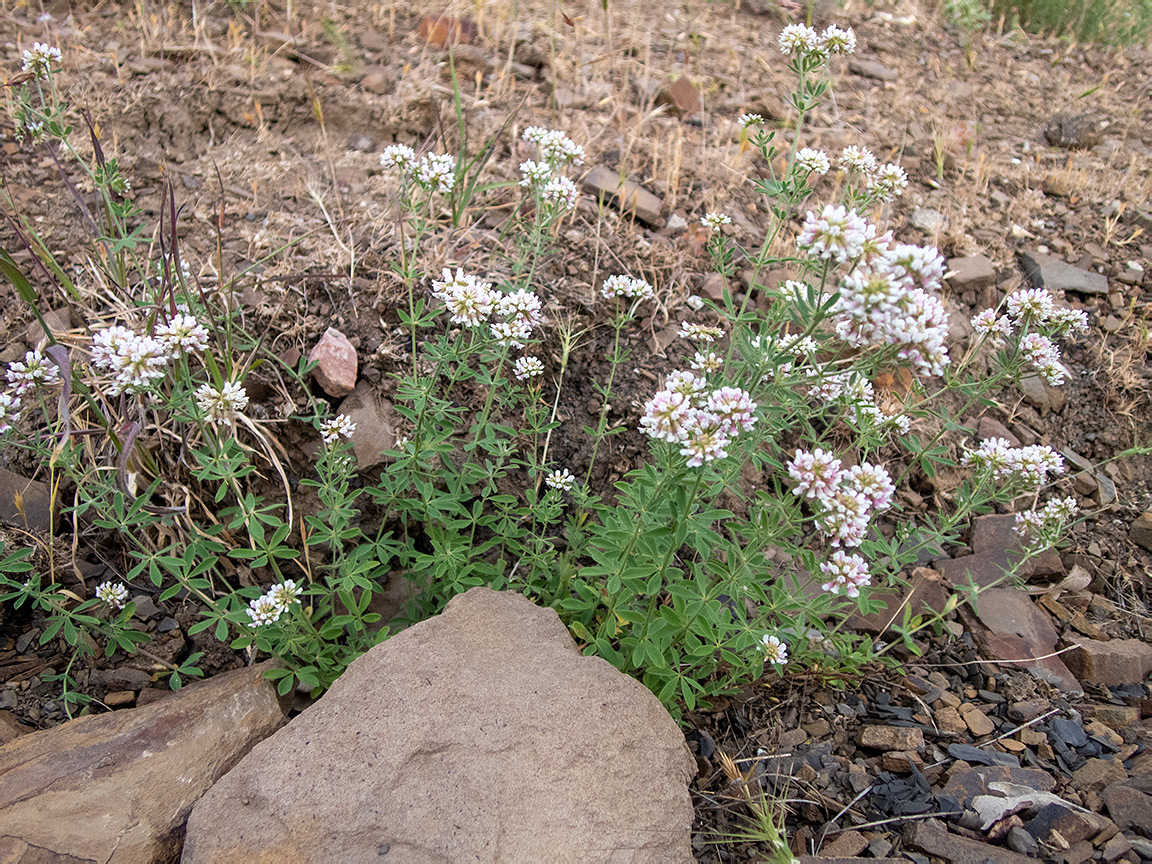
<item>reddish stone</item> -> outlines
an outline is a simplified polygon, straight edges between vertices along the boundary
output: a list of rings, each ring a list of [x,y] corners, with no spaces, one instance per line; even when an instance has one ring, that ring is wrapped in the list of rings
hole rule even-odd
[[[351,393],[355,387],[358,368],[356,350],[342,332],[330,327],[309,354],[309,363],[317,363],[311,372],[325,392],[334,397],[343,397]]]
[[[1110,686],[1141,683],[1152,669],[1152,646],[1138,639],[1110,640],[1106,642],[1085,639],[1064,655],[1070,668],[1083,681]]]

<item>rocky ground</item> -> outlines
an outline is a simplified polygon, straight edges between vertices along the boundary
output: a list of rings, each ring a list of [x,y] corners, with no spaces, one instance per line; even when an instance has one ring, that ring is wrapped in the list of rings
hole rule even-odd
[[[899,240],[936,243],[948,258],[953,353],[968,345],[967,317],[1029,281],[1052,288],[1090,315],[1091,332],[1068,346],[1069,382],[1057,390],[1033,377],[966,420],[974,435],[1053,445],[1074,468],[1065,484],[1084,514],[1064,548],[1031,564],[1024,587],[996,588],[919,642],[919,656],[896,646],[903,667],[832,681],[787,674],[686,718],[685,733],[696,762],[694,852],[701,861],[756,859],[767,848],[740,833],[747,813],[737,783],[750,781],[789,801],[788,833],[797,852],[921,861],[1152,860],[1148,586],[1152,567],[1152,461],[1117,454],[1152,438],[1148,361],[1152,255],[1152,54],[1007,33],[962,38],[924,5],[853,2],[828,18],[855,27],[859,53],[836,70],[833,95],[812,119],[807,145],[832,149],[862,143],[907,168],[912,186],[886,215]],[[105,147],[129,171],[136,199],[155,218],[169,181],[181,203],[181,252],[205,286],[251,267],[241,286],[246,325],[269,333],[274,351],[309,353],[333,326],[357,354],[354,405],[380,421],[360,424],[388,438],[387,407],[404,347],[396,331],[398,285],[389,268],[394,226],[377,152],[392,141],[421,146],[454,125],[447,47],[451,42],[473,141],[495,133],[506,120],[563,128],[590,153],[581,205],[546,265],[550,313],[593,323],[598,280],[619,269],[642,275],[658,287],[660,305],[634,339],[634,367],[610,416],[631,431],[653,377],[674,367],[663,353],[690,296],[715,289],[695,224],[708,209],[728,212],[735,236],[747,241],[762,232],[766,217],[747,181],[766,169],[740,147],[735,115],[749,110],[783,122],[790,81],[774,45],[785,14],[764,0],[750,4],[688,4],[660,9],[593,2],[435,10],[404,4],[282,4],[0,7],[0,59],[9,77],[34,39],[60,45],[66,56],[62,90],[99,120]],[[65,719],[53,675],[68,661],[60,644],[40,644],[37,618],[6,609],[0,624],[0,733],[5,741]],[[883,640],[902,603],[939,609],[952,585],[996,579],[1016,548],[1004,513],[976,519],[963,545],[916,571],[882,614],[852,625]],[[85,248],[81,223],[52,161],[16,144],[0,120],[0,176],[15,205],[63,250]],[[192,603],[160,602],[138,585],[137,617],[165,661],[202,650],[210,673],[238,668],[245,658],[188,629],[199,613]],[[0,513],[8,545],[48,531],[49,493],[21,452],[11,451],[0,469]],[[165,700],[151,659],[115,655],[77,673],[84,691],[113,711]],[[560,408],[577,430],[599,410],[590,381],[604,379],[607,334],[600,330],[578,352]],[[305,473],[316,433],[288,419],[299,405],[269,381],[253,398],[280,427],[298,473]],[[78,546],[55,560],[63,581],[81,595],[119,568],[114,550]],[[499,219],[484,217],[470,233],[429,249],[427,269],[486,261]],[[1,307],[4,362],[20,357],[41,334],[13,295]],[[630,431],[615,437],[594,482],[606,489],[644,456],[644,440]],[[947,506],[950,489],[945,480],[900,491],[912,509]],[[521,157],[509,132],[488,168],[494,179],[513,178]],[[63,311],[49,323],[84,342],[84,314],[103,314],[94,295],[85,310]],[[557,442],[556,457],[578,465],[588,446],[576,434]],[[391,441],[357,440],[362,467]],[[66,260],[82,277],[89,264],[79,252]],[[733,758],[743,780],[725,772],[720,754]],[[617,195],[620,174],[636,182]]]

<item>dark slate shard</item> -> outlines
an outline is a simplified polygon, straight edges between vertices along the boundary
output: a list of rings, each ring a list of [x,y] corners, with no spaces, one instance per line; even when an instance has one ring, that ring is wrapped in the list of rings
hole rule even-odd
[[[1011,754],[982,749],[969,745],[958,743],[953,743],[948,746],[948,753],[952,758],[974,764],[979,764],[992,766],[997,765],[1009,767],[1019,767],[1019,759]]]
[[[1082,747],[1088,743],[1088,736],[1080,724],[1066,718],[1054,717],[1048,722],[1048,737],[1055,747],[1056,741],[1060,741],[1069,746],[1075,748]]]

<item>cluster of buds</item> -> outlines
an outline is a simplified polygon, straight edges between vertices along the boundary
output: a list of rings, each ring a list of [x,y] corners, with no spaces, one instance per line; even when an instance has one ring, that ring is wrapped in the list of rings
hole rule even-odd
[[[819,532],[834,545],[849,547],[859,546],[864,540],[872,515],[890,508],[895,488],[888,471],[882,466],[865,462],[845,470],[841,468],[841,462],[830,452],[818,448],[813,452],[796,449],[794,458],[787,463],[789,474],[796,483],[792,491],[811,500],[817,509],[816,524]]]
[[[276,623],[282,614],[300,600],[301,588],[292,580],[286,580],[273,586],[263,595],[250,602],[247,611],[250,621],[250,626],[258,627]]]

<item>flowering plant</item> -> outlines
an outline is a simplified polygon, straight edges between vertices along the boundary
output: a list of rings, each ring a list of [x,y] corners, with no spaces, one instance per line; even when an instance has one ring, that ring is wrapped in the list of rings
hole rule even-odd
[[[959,418],[994,389],[1034,373],[1055,384],[1064,378],[1057,341],[1087,324],[1045,291],[1021,290],[973,318],[973,344],[956,356],[940,291],[945,261],[936,249],[899,242],[878,217],[908,183],[903,169],[851,144],[834,156],[803,144],[804,121],[828,92],[827,65],[855,48],[852,30],[789,25],[778,42],[798,80],[791,142],[753,113],[739,116],[740,135],[770,172],[753,185],[773,215],[758,246],[746,247],[731,235],[733,219],[710,209],[700,219],[723,289],[718,302],[685,304],[673,364],[626,422],[646,437],[651,458],[610,489],[593,489],[594,470],[608,438],[625,430],[617,374],[630,360],[629,337],[642,311],[676,305],[675,291],[627,272],[596,279],[598,321],[578,332],[537,275],[580,194],[569,174],[586,156],[564,132],[530,126],[513,145],[518,178],[493,187],[517,198],[498,236],[511,242],[484,267],[455,266],[450,251],[494,139],[475,156],[458,155],[391,144],[379,160],[397,208],[393,268],[405,291],[406,366],[395,373],[395,404],[404,428],[379,476],[357,484],[352,420],[312,401],[305,418],[318,434],[314,512],[296,520],[291,489],[270,429],[250,404],[246,380],[268,357],[261,340],[244,333],[232,298],[237,282],[209,282],[185,270],[171,238],[157,257],[128,225],[130,185],[111,159],[87,166],[89,182],[100,191],[114,248],[100,287],[120,299],[116,313],[67,346],[46,328],[46,344],[10,365],[0,403],[0,432],[20,440],[73,491],[67,514],[79,531],[114,531],[126,552],[114,575],[77,604],[55,581],[0,575],[7,600],[36,603],[53,622],[45,635],[86,651],[79,629],[98,633],[109,651],[147,651],[131,626],[131,586],[152,582],[163,600],[194,596],[202,612],[190,635],[208,631],[240,651],[275,655],[285,664],[270,673],[282,691],[326,688],[353,658],[389,634],[372,602],[387,578],[411,580],[411,602],[395,624],[426,618],[474,584],[516,590],[556,609],[582,647],[641,679],[675,712],[796,664],[836,675],[879,657],[888,649],[844,630],[849,613],[879,610],[875,589],[898,586],[916,561],[945,553],[969,518],[1029,493],[1033,504],[1016,517],[1031,554],[1054,542],[1075,510],[1069,498],[1039,499],[1064,464],[1049,448],[989,440],[970,448]],[[560,401],[574,349],[595,329],[610,339],[608,380],[594,383],[593,423],[560,442]],[[38,44],[24,62],[37,87],[20,98],[20,127],[52,146],[67,146],[68,126],[51,81],[62,58]],[[938,513],[913,512],[907,482],[931,480],[944,466],[969,472]],[[161,661],[174,686],[197,671],[195,654],[179,663]],[[911,651],[924,620],[909,613],[895,628]],[[80,291],[45,250],[45,265],[68,297]],[[4,271],[36,309],[33,286],[5,257]],[[283,481],[283,500],[257,485],[258,467]],[[182,442],[170,466],[155,457],[167,439]],[[834,166],[843,181],[834,200],[821,200]],[[0,573],[23,574],[23,557],[0,560]],[[367,534],[360,507],[366,501],[381,518]],[[763,275],[783,266],[795,277],[772,285]],[[435,258],[440,278],[425,278],[425,258]],[[282,370],[299,383],[308,366]],[[881,384],[899,374],[906,388]]]

